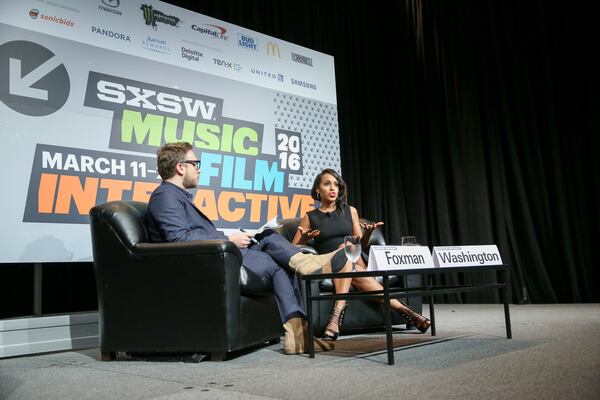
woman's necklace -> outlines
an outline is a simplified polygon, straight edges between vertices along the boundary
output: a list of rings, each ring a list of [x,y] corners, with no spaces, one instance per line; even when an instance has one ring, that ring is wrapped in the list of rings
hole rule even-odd
[[[335,202],[332,203],[323,208],[322,206],[318,208],[318,209],[324,213],[331,213],[335,211],[337,207],[336,206]]]

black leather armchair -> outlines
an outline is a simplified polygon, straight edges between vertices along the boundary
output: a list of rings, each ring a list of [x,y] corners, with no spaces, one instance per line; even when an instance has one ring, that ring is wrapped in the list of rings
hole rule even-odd
[[[370,301],[352,300],[348,305],[342,327],[342,333],[352,333],[385,328],[385,323],[382,304]],[[333,305],[333,301],[319,301],[313,303],[313,323],[315,335],[322,335],[328,322]],[[300,221],[300,218],[281,220],[281,226],[278,230],[287,240],[292,241]],[[422,286],[422,277],[418,275],[411,275],[400,278],[391,278],[391,285],[402,287],[417,287]],[[335,291],[331,279],[312,281],[311,291],[314,295],[331,294]],[[369,241],[369,245],[386,245],[382,231],[379,228],[373,231]],[[411,297],[407,299],[399,299],[421,314],[422,308],[422,298]],[[397,313],[392,313],[392,324],[406,324],[409,329],[413,327]],[[304,252],[316,253],[310,242],[302,247]],[[361,222],[370,223],[368,219],[361,219]]]
[[[221,240],[169,243],[149,243],[146,225],[147,204],[133,201],[115,201],[94,207],[90,211],[94,263],[99,309],[100,345],[103,360],[113,359],[116,352],[159,353],[210,353],[213,360],[222,360],[227,353],[266,342],[277,343],[283,331],[270,284],[261,280],[241,266],[242,255],[232,242]]]

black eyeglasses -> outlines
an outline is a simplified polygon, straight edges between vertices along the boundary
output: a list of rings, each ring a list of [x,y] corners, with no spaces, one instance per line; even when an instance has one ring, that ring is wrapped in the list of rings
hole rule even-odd
[[[199,160],[185,160],[181,162],[183,163],[187,163],[193,165],[196,169],[200,169],[201,161]]]

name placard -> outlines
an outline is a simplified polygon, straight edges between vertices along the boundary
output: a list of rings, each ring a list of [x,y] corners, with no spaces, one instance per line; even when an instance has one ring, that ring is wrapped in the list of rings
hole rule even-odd
[[[435,267],[449,267],[470,266],[493,265],[503,264],[500,254],[496,245],[474,245],[472,246],[450,246],[442,247],[438,246],[433,248],[433,256]]]
[[[415,268],[426,268],[433,267],[434,265],[431,253],[427,246],[386,246],[372,245],[370,248],[367,270],[371,271],[384,270]]]

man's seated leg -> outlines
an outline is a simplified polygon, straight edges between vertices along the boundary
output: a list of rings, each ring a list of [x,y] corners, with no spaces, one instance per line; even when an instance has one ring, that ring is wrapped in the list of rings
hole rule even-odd
[[[299,290],[295,290],[294,285],[294,279],[289,276],[286,270],[284,270],[273,260],[269,254],[250,248],[243,252],[243,265],[259,276],[268,278],[272,281],[275,296],[280,314],[280,321],[285,322],[288,316],[294,313],[300,313],[304,316],[304,311]]]
[[[292,244],[276,232],[269,230],[258,237],[259,243],[252,246],[252,248],[258,248],[267,253],[282,267],[288,267],[304,275],[316,272],[331,272],[331,259],[337,251],[330,253],[321,255],[307,254],[302,253],[298,247]]]

